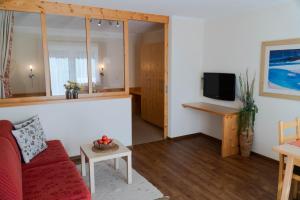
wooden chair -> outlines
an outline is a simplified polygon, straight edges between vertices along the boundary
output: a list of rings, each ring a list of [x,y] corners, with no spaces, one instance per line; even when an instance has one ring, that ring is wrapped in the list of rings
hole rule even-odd
[[[279,121],[279,144],[282,144],[294,141],[300,139],[300,118],[298,118],[292,121],[288,122]],[[279,157],[279,170],[278,187],[277,200],[280,200],[283,182],[284,171],[285,169],[284,155],[280,154]],[[298,183],[300,180],[300,160],[296,160],[295,163],[294,172],[292,177],[294,186],[293,189],[293,199],[297,198],[298,188]],[[286,136],[286,129],[295,129],[295,133],[290,134]]]

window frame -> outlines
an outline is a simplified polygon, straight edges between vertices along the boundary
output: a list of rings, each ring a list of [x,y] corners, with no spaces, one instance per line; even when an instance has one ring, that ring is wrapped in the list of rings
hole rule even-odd
[[[46,96],[38,97],[24,97],[0,99],[0,107],[18,106],[27,105],[31,105],[60,102],[70,102],[94,99],[96,98],[103,99],[120,98],[129,97],[129,68],[128,45],[128,40],[129,36],[128,31],[128,20],[136,20],[161,23],[168,27],[169,20],[168,16],[141,13],[128,11],[124,11],[77,5],[73,4],[67,4],[54,2],[42,1],[12,0],[0,4],[0,10],[7,10],[31,13],[39,13],[41,18],[42,43],[45,74]],[[51,14],[66,16],[83,17],[85,18],[86,32],[86,46],[88,73],[88,81],[89,94],[80,94],[79,99],[67,100],[64,95],[56,96],[51,96],[50,73],[48,49],[46,15]],[[91,19],[116,20],[123,22],[124,61],[124,85],[125,91],[115,92],[110,92],[92,93],[92,74],[91,63],[90,23],[86,23]],[[165,59],[165,69],[167,72],[167,59]],[[167,58],[167,47],[166,45],[165,58]],[[168,30],[167,27],[165,30],[167,35]],[[165,81],[165,85],[167,85],[167,78]]]

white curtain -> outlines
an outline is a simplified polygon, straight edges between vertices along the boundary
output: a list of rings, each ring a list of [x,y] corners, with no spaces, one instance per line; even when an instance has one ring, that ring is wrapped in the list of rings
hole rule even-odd
[[[10,95],[9,86],[9,71],[11,60],[12,39],[13,29],[13,22],[14,18],[13,15],[13,11],[0,11],[0,98],[5,98],[9,96]]]
[[[64,84],[66,84],[69,79],[70,81],[69,72],[69,65],[68,58],[66,57],[62,58],[56,57],[50,57],[49,61],[50,65],[51,83],[51,87],[52,95],[63,95],[65,92]]]
[[[51,81],[51,89],[53,95],[64,95],[65,91],[64,84],[66,84],[69,80],[77,82],[83,86],[87,86],[88,82],[87,60],[86,56],[86,52],[84,47],[86,43],[70,42],[53,42],[49,41],[48,46],[49,44],[49,57]],[[92,69],[92,81],[99,81],[99,75],[97,66],[98,58],[98,48],[92,48],[92,57],[91,61]]]

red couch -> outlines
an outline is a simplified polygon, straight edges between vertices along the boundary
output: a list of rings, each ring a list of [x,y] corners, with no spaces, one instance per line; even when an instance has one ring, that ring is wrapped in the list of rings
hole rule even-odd
[[[28,164],[22,163],[22,160],[19,148],[12,134],[13,125],[8,121],[2,120],[0,123],[0,199],[3,200],[60,200],[90,200],[91,198],[90,193],[77,170],[75,164],[69,160],[68,156],[61,142],[57,140],[49,141],[47,143],[49,147],[37,156]]]

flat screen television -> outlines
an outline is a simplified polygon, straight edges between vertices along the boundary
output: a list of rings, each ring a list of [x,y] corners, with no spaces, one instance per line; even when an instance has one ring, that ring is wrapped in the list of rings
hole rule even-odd
[[[204,84],[203,95],[210,98],[222,100],[233,101],[235,100],[235,90],[236,78],[235,74],[223,73],[204,73]]]

